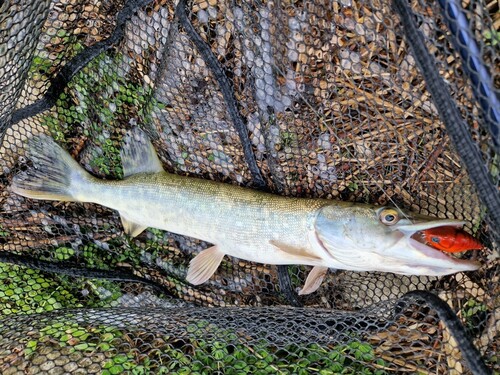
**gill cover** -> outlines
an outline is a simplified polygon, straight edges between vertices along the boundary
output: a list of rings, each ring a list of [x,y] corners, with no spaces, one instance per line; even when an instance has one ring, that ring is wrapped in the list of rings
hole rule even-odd
[[[314,229],[319,243],[333,260],[338,263],[338,267],[343,269],[363,271],[373,269],[374,263],[384,262],[382,256],[376,252],[381,245],[380,239],[384,238],[385,246],[393,246],[403,235],[393,232],[390,228],[379,221],[376,207],[368,205],[352,204],[347,204],[342,206],[326,206],[320,209],[315,220]]]

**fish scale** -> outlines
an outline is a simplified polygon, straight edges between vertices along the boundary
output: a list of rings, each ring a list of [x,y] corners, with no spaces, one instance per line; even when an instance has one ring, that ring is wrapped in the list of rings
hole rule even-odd
[[[79,198],[83,201],[95,203],[117,210],[130,220],[146,227],[153,227],[196,238],[218,245],[227,254],[252,261],[275,264],[294,264],[294,259],[280,259],[276,257],[281,251],[269,243],[276,240],[288,246],[305,249],[309,247],[307,237],[319,208],[331,204],[331,201],[319,199],[301,199],[282,197],[237,186],[171,174],[164,172],[156,173],[138,173],[120,181],[109,181],[93,179],[85,195]]]

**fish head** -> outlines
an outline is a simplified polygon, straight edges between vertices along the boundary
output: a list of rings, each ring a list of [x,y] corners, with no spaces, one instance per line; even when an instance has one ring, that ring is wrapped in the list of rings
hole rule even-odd
[[[368,205],[346,204],[344,205],[331,205],[321,208],[315,217],[313,246],[318,246],[326,253],[324,257],[326,262],[331,261],[328,267],[359,271],[378,271],[409,275],[441,276],[458,272],[475,270],[479,268],[479,263],[472,261],[454,258],[415,239],[415,234],[428,229],[449,226],[463,227],[464,221],[449,219],[441,219],[412,213],[393,207],[380,207]]]

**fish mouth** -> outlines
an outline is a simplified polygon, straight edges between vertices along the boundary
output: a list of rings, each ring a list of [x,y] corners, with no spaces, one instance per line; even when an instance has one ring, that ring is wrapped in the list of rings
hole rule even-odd
[[[432,248],[419,240],[419,232],[429,229],[437,228],[445,226],[453,226],[459,228],[463,227],[464,221],[449,219],[441,219],[437,220],[421,221],[416,220],[412,223],[401,223],[401,225],[395,225],[394,229],[403,234],[401,241],[406,241],[407,249],[412,253],[408,258],[407,265],[419,269],[429,275],[441,276],[462,271],[470,271],[477,270],[480,266],[480,262],[455,258],[437,249]]]

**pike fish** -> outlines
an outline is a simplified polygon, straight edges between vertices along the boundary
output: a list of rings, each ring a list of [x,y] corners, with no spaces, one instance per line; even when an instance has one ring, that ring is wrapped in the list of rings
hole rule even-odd
[[[479,264],[472,261],[457,259],[412,238],[416,232],[444,226],[462,227],[463,221],[428,217],[394,208],[322,199],[284,197],[223,183],[171,174],[164,171],[153,146],[143,131],[135,129],[125,135],[121,153],[124,175],[124,180],[101,180],[88,173],[62,148],[46,135],[35,136],[29,140],[28,149],[34,167],[15,176],[12,185],[13,193],[36,199],[95,203],[118,211],[125,231],[131,237],[137,236],[149,226],[206,241],[214,245],[194,256],[190,262],[186,280],[195,285],[205,283],[215,272],[225,254],[249,261],[278,265],[296,264],[313,266],[299,294],[313,293],[320,285],[329,268],[356,271],[377,271],[408,275],[429,275],[438,276],[479,269]]]

